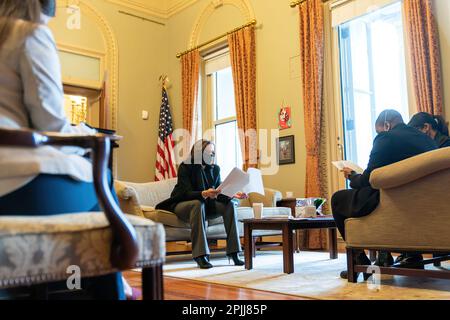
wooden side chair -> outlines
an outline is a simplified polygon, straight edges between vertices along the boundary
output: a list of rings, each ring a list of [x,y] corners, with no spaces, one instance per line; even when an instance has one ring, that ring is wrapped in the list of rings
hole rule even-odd
[[[100,134],[93,136],[71,136],[56,134],[41,134],[33,131],[0,129],[0,147],[38,148],[44,146],[74,146],[92,150],[91,155],[93,163],[94,185],[103,212],[92,212],[40,217],[17,217],[12,211],[11,216],[0,216],[0,291],[16,292],[14,291],[27,292],[27,298],[49,299],[51,293],[48,289],[53,283],[65,281],[71,276],[71,267],[75,266],[79,270],[82,279],[110,274],[116,272],[136,268],[142,268],[142,277],[143,299],[158,300],[163,299],[163,286],[162,267],[165,260],[165,233],[163,225],[138,217],[124,215],[115,201],[108,185],[107,176],[107,167],[112,137]]]

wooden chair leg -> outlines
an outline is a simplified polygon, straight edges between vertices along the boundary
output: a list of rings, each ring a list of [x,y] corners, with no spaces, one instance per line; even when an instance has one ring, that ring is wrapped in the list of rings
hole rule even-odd
[[[252,239],[253,243],[252,250],[252,254],[253,258],[256,258],[256,254],[257,248],[256,250],[257,237],[253,237]]]
[[[348,282],[355,283],[357,282],[357,274],[354,270],[355,263],[354,260],[354,250],[350,248],[347,248],[347,276]]]
[[[157,265],[155,266],[142,269],[142,284],[143,300],[164,300],[163,275],[163,265]]]

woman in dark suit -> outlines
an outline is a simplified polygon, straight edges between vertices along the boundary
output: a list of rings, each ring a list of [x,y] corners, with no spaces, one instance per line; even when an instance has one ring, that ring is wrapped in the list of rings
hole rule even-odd
[[[235,265],[245,265],[238,255],[241,249],[236,211],[236,203],[232,199],[243,199],[248,196],[243,193],[236,194],[234,198],[230,198],[221,194],[218,188],[221,183],[220,170],[219,166],[215,165],[215,146],[212,142],[205,140],[199,140],[194,145],[191,151],[190,158],[182,163],[179,167],[178,172],[178,181],[172,193],[170,198],[157,205],[155,208],[174,212],[180,220],[189,222],[191,226],[192,255],[199,267],[205,269],[213,267],[209,260],[210,252],[207,241],[207,220],[213,219],[222,216],[224,221],[225,228],[227,235],[227,256],[232,259]]]
[[[349,168],[344,168],[343,172],[346,179],[350,181],[351,190],[338,191],[333,195],[331,203],[334,217],[338,228],[345,241],[345,220],[349,218],[367,216],[375,210],[379,203],[379,191],[371,187],[370,180],[370,175],[374,170],[406,159],[436,149],[436,144],[431,138],[414,128],[407,126],[403,121],[401,114],[394,110],[386,110],[381,113],[376,122],[376,131],[378,134],[374,141],[368,165],[363,174],[357,174]],[[356,257],[358,264],[367,265],[371,265],[370,261],[363,251]],[[388,263],[381,260],[393,260],[390,254],[387,253],[375,263],[378,265]],[[341,273],[341,278],[347,278],[347,270]]]
[[[449,131],[448,126],[445,120],[442,116],[434,116],[428,113],[422,112],[413,116],[411,120],[408,125],[417,129],[426,134],[435,141],[439,148],[450,147],[450,142]]]

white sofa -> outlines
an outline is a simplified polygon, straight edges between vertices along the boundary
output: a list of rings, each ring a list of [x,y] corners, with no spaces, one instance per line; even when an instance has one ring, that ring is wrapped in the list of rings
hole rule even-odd
[[[179,220],[174,213],[162,210],[156,210],[155,206],[162,201],[168,199],[178,179],[164,180],[166,181],[143,183],[134,183],[115,180],[115,185],[116,191],[119,198],[121,208],[123,212],[147,218],[155,222],[163,223],[166,233],[166,241],[189,241],[191,232],[189,223]],[[280,191],[265,188],[265,196],[258,194],[250,194],[249,199],[241,201],[237,211],[238,219],[254,218],[253,211],[251,207],[253,203],[264,203],[263,215],[289,215],[292,209],[276,207],[276,203],[283,198]],[[213,240],[226,239],[226,235],[222,217],[208,221],[208,239]],[[280,235],[279,231],[265,231],[256,231],[253,233],[254,237]],[[239,222],[239,229],[241,237],[243,236],[243,224]]]

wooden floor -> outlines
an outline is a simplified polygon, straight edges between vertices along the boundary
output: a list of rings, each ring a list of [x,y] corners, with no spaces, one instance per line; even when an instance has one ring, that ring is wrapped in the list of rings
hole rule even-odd
[[[251,289],[235,287],[190,280],[164,276],[164,296],[165,300],[307,300],[304,298],[294,296]],[[141,273],[134,271],[128,271],[123,273],[125,278],[132,287],[141,290]],[[183,243],[172,243],[167,246],[168,252],[173,251],[178,251],[191,250],[190,245]],[[338,249],[339,253],[345,253],[345,245],[342,241],[338,241]],[[223,247],[224,243],[220,241],[217,247]],[[269,250],[276,250],[276,247]],[[215,246],[210,247],[215,248]]]
[[[228,286],[175,278],[166,276],[164,279],[164,294],[165,300],[304,300],[306,299],[294,296],[251,289]],[[124,272],[124,277],[133,288],[141,289],[141,273],[133,271]],[[191,251],[191,246],[186,243],[181,242],[177,243],[167,243],[167,252],[176,251]],[[218,245],[210,245],[210,249],[223,248],[225,241],[219,241]],[[276,237],[265,241],[277,241]],[[276,250],[276,248],[270,248],[270,250]],[[340,251],[344,250],[339,246]],[[281,247],[277,249],[281,250]]]
[[[207,283],[169,277],[164,277],[164,296],[165,300],[305,300],[298,297],[262,291]],[[130,285],[134,288],[141,289],[141,273],[134,271],[124,272],[124,276]]]

